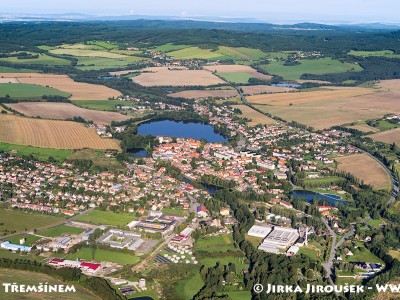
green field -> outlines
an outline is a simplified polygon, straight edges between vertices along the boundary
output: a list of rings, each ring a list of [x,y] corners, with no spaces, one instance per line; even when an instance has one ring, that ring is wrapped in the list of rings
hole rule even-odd
[[[162,212],[166,214],[170,214],[179,216],[183,216],[188,215],[188,210],[181,209],[179,208],[174,208],[166,207],[162,209]]]
[[[243,47],[232,47],[220,46],[218,50],[219,53],[230,58],[234,60],[258,60],[266,57],[268,54],[258,49],[249,48]]]
[[[117,110],[116,105],[131,106],[135,106],[132,102],[116,100],[79,100],[77,101],[72,101],[73,104],[77,106],[89,109],[107,111],[115,111]]]
[[[124,168],[123,165],[115,158],[113,158],[105,157],[105,152],[99,150],[97,151],[93,149],[82,149],[76,151],[67,158],[69,160],[78,160],[82,159],[91,160],[93,164],[92,168],[99,167],[109,170],[122,170],[123,172]]]
[[[48,230],[38,232],[38,234],[43,236],[50,237],[54,237],[59,236],[63,234],[73,234],[77,235],[85,231],[85,230],[81,228],[63,225],[62,225],[55,227]]]
[[[28,156],[32,155],[35,158],[42,161],[48,161],[50,157],[51,157],[58,161],[63,161],[74,152],[71,150],[55,149],[45,148],[41,148],[29,146],[9,144],[0,141],[0,151],[8,152],[12,151],[16,151],[18,156]]]
[[[10,67],[0,66],[0,73],[41,73],[40,71],[36,70],[27,69],[19,68],[14,68]]]
[[[134,64],[144,59],[139,57],[133,56],[127,56],[122,59],[115,58],[93,57],[76,57],[78,60],[76,67],[81,70],[98,70],[112,68],[116,68],[125,67],[129,65]]]
[[[0,83],[0,97],[4,97],[8,95],[13,98],[23,99],[30,98],[40,98],[43,96],[57,96],[68,97],[71,95],[53,88],[39,85],[19,83]]]
[[[212,267],[216,265],[217,261],[218,262],[222,265],[227,265],[230,263],[234,263],[236,267],[236,273],[241,273],[243,269],[247,270],[249,267],[249,265],[245,263],[246,258],[244,257],[227,256],[223,256],[221,257],[205,257],[201,259],[200,258],[200,263],[208,267]]]
[[[358,64],[348,63],[343,63],[337,60],[330,58],[325,58],[321,59],[305,59],[300,61],[301,65],[289,66],[284,66],[284,62],[280,61],[272,61],[266,65],[259,65],[262,69],[270,74],[282,76],[285,80],[296,80],[300,79],[301,75],[306,73],[311,74],[315,74],[340,73],[350,71],[361,71],[362,69]]]
[[[392,50],[388,50],[372,51],[355,51],[353,50],[348,53],[348,55],[363,57],[369,57],[374,56],[392,58],[400,58],[400,56],[399,54],[395,54]]]
[[[51,65],[49,66],[56,65],[70,65],[71,61],[68,60],[55,57],[44,54],[39,54],[39,58],[27,59],[19,59],[16,57],[0,58],[0,61],[8,62],[13,63],[20,64],[24,64],[31,65],[29,64],[38,65]],[[30,53],[33,54],[37,54],[35,53]]]
[[[178,282],[175,288],[176,294],[177,295],[179,300],[183,300],[192,299],[195,294],[202,288],[204,284],[199,272],[198,273],[198,269],[195,274],[187,279],[181,280]]]
[[[42,238],[34,235],[25,234],[21,235],[15,236],[9,239],[8,239],[11,243],[20,245],[20,239],[25,238],[26,240],[24,244],[23,242],[23,245],[28,246],[30,246],[35,242],[40,239]]]
[[[322,178],[316,178],[308,179],[304,179],[301,181],[305,184],[323,183],[329,183],[333,184],[338,182],[343,181],[343,178],[337,177],[324,177]]]
[[[226,81],[231,82],[237,84],[244,84],[248,83],[249,79],[253,77],[249,74],[244,72],[229,72],[227,73],[218,73],[219,76],[223,77]]]
[[[43,257],[37,256],[35,254],[31,253],[17,253],[3,249],[0,249],[0,258],[15,259],[24,259],[28,260],[37,261],[39,262],[43,260]],[[1,267],[0,269],[1,271]]]
[[[213,237],[200,237],[196,242],[194,246],[195,251],[216,252],[225,252],[229,250],[233,251],[238,250],[234,247],[233,242],[232,235],[230,234],[224,234]]]
[[[14,300],[27,299],[50,299],[71,300],[80,299],[91,300],[100,299],[89,291],[83,288],[76,283],[73,283],[76,289],[76,293],[62,293],[62,294],[53,292],[51,293],[5,293],[5,289],[2,287],[0,290],[0,299]],[[29,285],[37,285],[47,283],[50,285],[57,284],[65,284],[65,283],[55,278],[42,273],[32,272],[13,269],[0,269],[0,282],[6,282]],[[69,282],[68,285],[72,285]]]
[[[139,257],[132,254],[120,252],[101,249],[95,249],[94,256],[94,260],[92,257],[92,249],[85,247],[80,249],[75,253],[66,255],[66,259],[70,259],[72,260],[79,259],[88,261],[92,261],[100,262],[104,261],[111,262],[123,265],[128,264],[136,264],[140,260]]]
[[[190,47],[191,46],[185,45],[176,45],[170,43],[166,44],[159,46],[153,49],[160,52],[168,52],[175,51],[183,49]]]
[[[252,296],[250,291],[228,291],[230,292],[226,292],[231,300],[248,300],[252,299]]]
[[[4,224],[0,226],[0,235],[6,232],[8,235],[14,231],[19,232],[29,230],[38,229],[43,227],[47,227],[61,222],[66,219],[64,217],[60,217],[30,212],[26,212],[22,211],[7,209],[0,209],[0,217],[1,215],[0,223]]]
[[[81,216],[76,219],[77,221],[100,225],[124,226],[136,219],[135,217],[127,213],[115,213],[110,211],[106,211],[94,210],[86,214]]]
[[[355,255],[351,256],[345,256],[344,259],[345,262],[356,262],[383,263],[383,261],[376,256],[363,246],[359,246],[357,250],[352,252]]]
[[[86,43],[89,45],[94,45],[108,50],[117,49],[118,47],[118,45],[114,43],[110,43],[106,41],[90,41]]]
[[[380,228],[380,225],[384,223],[383,222],[382,219],[373,220],[375,219],[371,219],[367,222],[367,226],[368,225],[373,228]]]

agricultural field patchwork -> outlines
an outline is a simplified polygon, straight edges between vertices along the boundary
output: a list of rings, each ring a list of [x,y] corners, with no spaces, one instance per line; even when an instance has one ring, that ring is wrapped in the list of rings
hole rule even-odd
[[[40,116],[41,118],[54,119],[71,119],[74,117],[79,116],[83,118],[88,121],[92,121],[96,124],[110,125],[112,121],[123,121],[129,119],[129,117],[119,113],[115,112],[98,111],[82,108],[74,105],[70,103],[56,103],[34,102],[20,102],[22,103],[11,104],[7,104],[7,106],[27,116],[35,117]]]
[[[60,149],[80,149],[84,148],[103,149],[108,149],[121,150],[118,142],[112,139],[103,139],[98,136],[95,129],[89,128],[82,124],[68,121],[46,120],[28,118],[1,114],[0,117],[0,128],[5,129],[0,132],[0,141],[11,144],[26,145],[37,147]]]
[[[69,60],[56,57],[50,56],[46,54],[29,52],[29,54],[35,55],[38,54],[39,56],[38,58],[22,59],[18,58],[16,52],[16,56],[4,58],[0,58],[0,62],[7,62],[15,64],[38,65],[60,66],[64,66],[71,65],[71,61]]]
[[[176,93],[168,94],[169,97],[180,98],[192,99],[207,98],[225,98],[234,97],[238,95],[237,91],[232,89],[230,90],[216,89],[218,90],[190,90],[178,92]]]
[[[369,184],[375,188],[389,188],[391,185],[391,180],[390,176],[383,166],[379,163],[372,157],[366,154],[355,154],[351,155],[335,158],[338,163],[338,170],[347,172],[358,178],[364,182],[364,183]]]

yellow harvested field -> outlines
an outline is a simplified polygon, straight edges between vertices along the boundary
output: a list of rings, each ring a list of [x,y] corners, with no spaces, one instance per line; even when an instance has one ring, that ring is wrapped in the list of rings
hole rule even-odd
[[[373,88],[349,87],[327,87],[316,91],[273,94],[258,95],[248,97],[248,101],[261,110],[280,117],[286,120],[295,121],[312,127],[316,129],[324,129],[333,126],[347,124],[359,121],[378,118],[390,113],[396,113],[400,111],[400,89],[396,87],[400,81],[394,82],[392,80],[380,83],[381,87]],[[393,87],[389,92],[387,87]]]
[[[396,145],[400,145],[400,128],[395,128],[397,129],[394,129],[377,133],[367,136],[375,140],[389,144],[396,143]]]
[[[207,97],[216,98],[225,98],[234,97],[238,95],[237,91],[232,89],[233,90],[226,90],[220,89],[222,90],[190,90],[178,92],[176,93],[168,94],[169,97],[180,98],[192,99],[209,98]]]
[[[269,125],[274,124],[277,122],[271,118],[268,117],[257,111],[246,105],[233,105],[232,108],[236,108],[240,110],[242,113],[241,117],[243,117],[252,120],[247,124],[250,126],[255,126],[259,124],[265,125]]]
[[[36,119],[0,114],[0,141],[12,144],[27,145],[44,148],[65,149],[81,149],[85,148],[100,149],[110,149],[121,150],[117,141],[112,139],[103,139],[98,136],[95,129],[89,128],[82,124],[68,121],[46,120]]]
[[[105,51],[83,49],[63,48],[56,48],[58,49],[49,50],[50,53],[61,55],[67,55],[83,57],[95,57],[110,58],[121,59],[126,58],[126,55],[119,54]]]
[[[263,85],[256,85],[252,86],[240,86],[240,87],[245,95],[252,95],[270,93],[279,93],[296,91],[296,89],[294,88],[282,87]]]
[[[249,97],[248,101],[253,104],[265,104],[277,106],[288,106],[290,103],[294,106],[301,104],[307,104],[312,103],[318,101],[328,101],[370,94],[375,91],[371,89],[361,88],[352,88],[342,87],[338,88],[334,87],[324,88],[320,90],[316,91],[306,92],[290,93],[269,95],[258,95]]]
[[[113,121],[123,121],[129,119],[130,117],[116,112],[100,111],[87,109],[76,106],[70,103],[57,103],[35,102],[21,102],[14,104],[6,104],[11,108],[27,116],[35,117],[40,116],[41,118],[56,119],[69,119],[74,117],[79,116],[83,118],[88,121],[92,120],[96,124],[109,125]]]
[[[363,153],[365,154],[356,154],[335,158],[338,163],[338,170],[343,171],[350,173],[361,180],[365,183],[370,185],[375,188],[389,188],[391,185],[391,180],[390,176],[383,166],[372,157],[370,155]]]
[[[243,65],[213,65],[211,66],[203,66],[203,68],[212,72],[221,73],[234,73],[238,72],[242,73],[246,73],[254,77],[261,79],[268,80],[272,78],[272,76],[263,74],[259,72],[253,68],[249,66]]]
[[[92,84],[80,82],[76,82],[67,75],[41,74],[37,73],[0,73],[0,78],[12,78],[17,79],[20,83],[35,84],[39,85],[52,87],[61,91],[68,93],[72,95],[70,98],[72,100],[106,100],[112,97],[117,97],[121,95],[119,91],[112,89],[102,85]]]
[[[170,70],[167,68],[150,68],[146,70],[150,72],[143,71],[140,75],[132,78],[132,81],[143,86],[208,86],[226,83],[223,80],[214,75],[210,72],[203,70]]]

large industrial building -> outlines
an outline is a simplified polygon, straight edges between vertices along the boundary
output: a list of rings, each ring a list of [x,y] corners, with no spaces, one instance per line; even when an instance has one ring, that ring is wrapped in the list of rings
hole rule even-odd
[[[299,237],[300,236],[297,229],[282,227],[275,226],[272,231],[272,232],[268,234],[262,243],[258,248],[259,249],[267,252],[279,254],[285,251],[289,247],[295,244]]]
[[[124,249],[122,248],[127,248],[130,250],[135,250],[144,242],[140,234],[133,232],[114,229],[110,229],[110,230],[99,238],[97,242],[108,245],[113,248]]]
[[[248,235],[260,238],[264,238],[271,232],[272,228],[273,227],[267,226],[265,226],[253,225],[248,232]]]

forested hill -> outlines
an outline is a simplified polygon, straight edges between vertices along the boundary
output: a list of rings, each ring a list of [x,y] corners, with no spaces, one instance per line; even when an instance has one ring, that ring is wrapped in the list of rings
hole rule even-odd
[[[400,54],[400,31],[388,32],[371,32],[328,30],[282,30],[267,31],[263,33],[257,32],[244,32],[245,27],[269,26],[266,24],[224,24],[205,22],[181,21],[163,21],[139,20],[137,21],[102,22],[66,22],[6,23],[0,25],[0,50],[7,51],[7,47],[12,48],[16,45],[34,46],[41,45],[56,45],[64,43],[73,43],[91,40],[109,40],[121,42],[139,43],[149,45],[158,45],[166,43],[186,44],[211,47],[217,47],[221,45],[240,47],[249,47],[261,49],[265,51],[292,51],[293,49],[305,51],[313,51],[318,50],[327,54],[338,55],[350,50],[382,50],[389,49]],[[222,26],[224,30],[201,28],[203,29],[187,29],[191,23],[202,24],[206,26]],[[308,23],[301,26],[310,26]],[[240,26],[244,27],[239,31]]]

